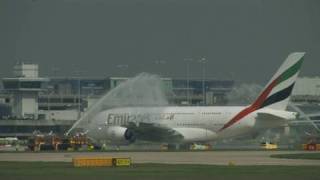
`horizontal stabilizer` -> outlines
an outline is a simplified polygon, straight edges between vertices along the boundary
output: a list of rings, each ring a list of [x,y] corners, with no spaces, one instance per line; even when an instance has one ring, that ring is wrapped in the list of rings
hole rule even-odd
[[[262,119],[271,120],[289,120],[296,119],[297,114],[296,112],[284,111],[280,110],[266,109],[262,109],[257,112],[258,116],[257,119],[262,120]]]

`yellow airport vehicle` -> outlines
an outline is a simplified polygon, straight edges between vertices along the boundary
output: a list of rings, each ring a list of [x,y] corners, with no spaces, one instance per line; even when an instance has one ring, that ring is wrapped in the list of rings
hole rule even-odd
[[[211,148],[212,147],[208,144],[194,144],[196,143],[192,144],[190,147],[190,150],[210,150]]]
[[[131,159],[129,158],[113,158],[113,165],[117,167],[130,166],[131,164]]]
[[[267,142],[263,142],[262,144],[261,142],[261,146],[260,144],[261,148],[268,150],[273,150],[278,149],[278,148],[277,144]]]

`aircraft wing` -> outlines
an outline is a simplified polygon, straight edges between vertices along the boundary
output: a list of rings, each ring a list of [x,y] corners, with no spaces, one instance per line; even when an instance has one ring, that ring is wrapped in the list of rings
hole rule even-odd
[[[188,142],[197,142],[204,141],[207,139],[213,138],[217,136],[216,133],[210,130],[204,128],[182,127],[178,127],[172,128],[164,126],[160,124],[154,123],[139,123],[139,125],[132,124],[132,125],[126,128],[130,129],[135,135],[137,139],[147,141],[169,142],[179,142],[183,141]]]
[[[145,141],[163,142],[170,141],[179,141],[184,138],[183,137],[183,136],[174,130],[170,128],[163,126],[162,126],[159,124],[153,123],[149,123],[141,122],[137,125],[138,124],[130,124],[127,128],[129,129],[135,134],[136,138],[137,139]]]

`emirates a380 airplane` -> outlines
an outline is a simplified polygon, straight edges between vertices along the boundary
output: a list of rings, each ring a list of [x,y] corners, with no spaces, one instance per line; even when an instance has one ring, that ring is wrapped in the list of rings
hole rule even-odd
[[[290,96],[301,67],[305,53],[301,52],[296,52],[290,54],[271,79],[259,96],[251,105],[245,106],[211,106],[203,107],[199,106],[181,107],[167,106],[169,107],[129,107],[109,109],[98,114],[93,118],[87,128],[87,136],[97,141],[101,140],[118,143],[123,142],[134,142],[135,140],[174,143],[192,143],[212,141],[219,139],[237,137],[255,132],[264,129],[278,127],[285,125],[290,121],[295,120],[297,113],[286,111]]]

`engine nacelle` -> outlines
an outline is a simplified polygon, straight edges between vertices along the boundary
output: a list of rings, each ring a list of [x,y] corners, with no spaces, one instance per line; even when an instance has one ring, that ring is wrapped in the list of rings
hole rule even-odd
[[[113,141],[125,141],[134,142],[135,140],[135,138],[134,134],[130,129],[118,126],[111,126],[106,128],[106,134],[107,138]]]

